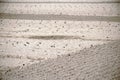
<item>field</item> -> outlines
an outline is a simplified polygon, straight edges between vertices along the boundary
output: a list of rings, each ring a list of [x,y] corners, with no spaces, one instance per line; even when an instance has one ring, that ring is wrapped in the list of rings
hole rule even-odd
[[[120,80],[120,9],[120,5],[119,0],[90,0],[76,0],[72,1],[64,0],[66,1],[61,0],[57,1],[53,0],[44,0],[46,1],[38,0],[23,0],[25,1],[17,0],[1,0],[0,7],[0,80],[99,80]]]

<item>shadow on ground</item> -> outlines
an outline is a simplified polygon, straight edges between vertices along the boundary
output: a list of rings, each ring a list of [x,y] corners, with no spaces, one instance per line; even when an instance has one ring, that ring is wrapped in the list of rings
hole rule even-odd
[[[117,42],[112,42],[108,44],[99,45],[97,46],[93,46],[90,48],[85,49],[77,52],[61,56],[55,59],[50,59],[40,62],[39,63],[28,66],[23,66],[22,68],[18,68],[11,70],[10,70],[3,74],[1,80],[120,80],[120,41],[115,41]]]

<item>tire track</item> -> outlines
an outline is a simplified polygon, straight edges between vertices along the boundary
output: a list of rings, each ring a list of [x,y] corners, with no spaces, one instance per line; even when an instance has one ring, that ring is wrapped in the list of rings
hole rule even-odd
[[[64,40],[77,39],[89,41],[118,41],[119,39],[114,40],[110,39],[86,39],[79,36],[70,36],[60,35],[56,35],[42,36],[33,35],[35,36],[30,35],[32,36],[28,35],[30,36],[0,36],[2,38],[21,38],[34,39],[47,40]]]
[[[31,56],[27,56],[23,57],[25,56],[15,55],[11,55],[7,54],[9,55],[6,55],[2,54],[4,55],[0,54],[0,58],[11,58],[24,59],[35,60],[39,60],[40,61],[45,59],[41,58],[35,58]]]
[[[45,1],[41,0],[25,0],[23,1],[19,0],[0,0],[0,2],[9,3],[112,3],[117,2],[115,3],[120,2],[119,0],[58,0],[60,1],[56,0],[43,0]]]
[[[77,21],[107,21],[116,22],[120,22],[120,17],[118,16],[81,16],[67,15],[61,15],[47,14],[41,14],[37,15],[33,14],[14,14],[4,13],[0,13],[0,18],[3,19],[15,19],[30,20],[62,20]]]

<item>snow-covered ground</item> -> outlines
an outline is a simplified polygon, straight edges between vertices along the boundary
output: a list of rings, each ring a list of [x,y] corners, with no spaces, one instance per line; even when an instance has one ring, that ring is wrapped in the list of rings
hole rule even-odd
[[[25,1],[19,0],[0,0],[3,3],[0,3],[0,80],[58,80],[98,80],[96,79],[105,80],[120,80],[119,73],[120,66],[119,61],[120,57],[120,42],[119,44],[120,38],[120,3],[111,3],[114,2],[119,2],[119,0],[73,0],[58,0],[60,1],[52,0],[44,0],[46,1],[40,0],[23,0]],[[51,4],[47,2],[52,1]],[[43,1],[45,3],[39,3]],[[60,3],[54,3],[56,2],[62,2]]]

